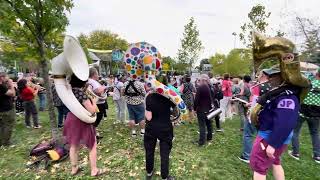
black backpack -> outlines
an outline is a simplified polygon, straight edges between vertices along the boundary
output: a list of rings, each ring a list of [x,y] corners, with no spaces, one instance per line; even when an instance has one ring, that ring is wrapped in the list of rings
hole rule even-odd
[[[125,89],[124,93],[125,95],[130,97],[139,96],[141,94],[134,85],[134,82],[136,81],[129,81],[129,82]],[[128,90],[131,86],[134,91],[133,93],[128,91]]]
[[[209,84],[210,96],[212,102],[215,107],[218,108],[220,107],[220,98],[219,89],[217,84]],[[223,98],[223,94],[222,94],[222,98],[221,99]],[[222,93],[222,91],[220,92]]]
[[[221,87],[220,88],[219,84],[209,84],[211,94],[214,100],[215,99],[219,100],[223,99],[223,93]]]

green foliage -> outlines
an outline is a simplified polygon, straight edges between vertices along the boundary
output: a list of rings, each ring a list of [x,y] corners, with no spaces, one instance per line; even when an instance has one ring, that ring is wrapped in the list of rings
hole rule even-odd
[[[78,41],[79,39],[80,43],[84,49],[87,56],[88,57],[88,51],[87,48],[101,50],[113,50],[118,49],[124,51],[128,48],[128,42],[124,39],[120,38],[119,35],[106,30],[97,30],[90,32],[88,36],[82,33],[78,36]],[[113,62],[109,63],[109,67],[110,65],[112,70],[111,74],[117,74],[118,69],[122,66],[122,61],[118,61],[120,62]],[[90,64],[90,58],[89,58],[88,59]]]
[[[48,67],[47,58],[55,54],[54,49],[61,43],[55,43],[59,37],[65,30],[66,25],[68,24],[68,20],[66,14],[73,6],[72,0],[2,0],[0,3],[0,32],[1,34],[14,42],[22,42],[28,44],[29,47],[36,50],[38,59],[40,60],[40,65],[41,75],[44,79],[44,87],[49,90],[47,94],[49,114],[53,139],[57,140],[59,136],[57,132],[55,115],[54,112],[54,108],[52,100],[52,95],[50,91],[50,84],[48,72],[49,71]]]
[[[197,26],[193,17],[191,17],[188,24],[187,23],[184,27],[183,39],[181,39],[181,46],[179,50],[178,51],[178,56],[179,70],[185,71],[188,66],[189,66],[189,71],[190,71],[192,67],[197,60],[200,52],[203,48],[201,40],[199,38],[199,32],[197,28]]]
[[[39,51],[40,46],[44,46],[48,51],[45,57],[52,57],[55,53],[62,41],[62,34],[65,30],[66,25],[69,23],[65,13],[73,7],[72,0],[47,0],[35,1],[27,0],[29,1],[19,0],[5,0],[0,3],[1,7],[0,12],[0,32],[6,37],[12,41],[15,46],[26,49],[26,54],[31,54],[38,59],[40,55],[32,52],[32,49]]]
[[[271,14],[271,12],[267,12],[265,7],[262,5],[258,4],[258,5],[252,7],[251,11],[248,14],[249,22],[245,23],[240,27],[241,29],[241,31],[239,35],[240,39],[243,43],[245,45],[248,47],[251,47],[252,37],[250,32],[254,30],[263,33],[265,33],[268,25],[267,21]]]
[[[90,35],[80,34],[80,36],[78,38],[81,44],[82,45],[86,48],[96,49],[101,50],[110,50],[119,49],[125,51],[128,47],[128,42],[125,40],[119,37],[119,35],[106,30],[95,30],[88,34]]]
[[[212,64],[213,68],[213,73],[217,75],[221,75],[224,73],[228,73],[233,76],[242,76],[250,73],[251,69],[250,70],[250,65],[252,57],[250,50],[246,49],[234,49],[230,51],[228,55],[220,54],[218,53],[213,56],[209,58],[209,62]]]
[[[170,70],[177,68],[176,67],[177,62],[173,58],[169,56],[164,56],[166,57],[162,57],[162,64],[163,68],[161,69],[165,70],[165,68],[169,68],[167,69]],[[167,65],[168,65],[168,67],[164,67]]]
[[[296,17],[297,22],[297,30],[296,35],[301,36],[304,41],[302,48],[302,54],[303,60],[314,63],[320,63],[319,53],[320,49],[320,28],[319,30],[320,23],[319,21],[307,18],[300,17]]]

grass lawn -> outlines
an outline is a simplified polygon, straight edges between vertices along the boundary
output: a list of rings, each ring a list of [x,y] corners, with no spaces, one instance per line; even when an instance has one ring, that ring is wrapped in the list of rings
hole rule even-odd
[[[224,133],[215,133],[213,142],[205,146],[200,148],[191,142],[198,138],[198,128],[196,123],[180,126],[175,129],[175,139],[171,156],[170,165],[171,163],[170,173],[178,179],[219,179],[223,180],[244,179],[251,179],[252,173],[247,164],[240,162],[237,158],[241,150],[241,134],[239,131],[239,120],[236,118],[223,123]],[[105,167],[109,170],[107,174],[101,177],[101,179],[145,179],[145,167],[143,143],[141,137],[133,139],[129,136],[129,131],[125,125],[119,124],[114,125],[115,117],[115,109],[112,102],[110,101],[107,121],[103,121],[99,129],[101,133],[104,137],[98,147],[98,166]],[[74,178],[69,175],[70,171],[70,165],[69,161],[54,165],[48,171],[40,170],[30,170],[26,169],[27,162],[30,161],[28,154],[31,148],[42,140],[50,138],[50,131],[47,113],[41,113],[40,118],[43,128],[39,130],[29,129],[25,128],[22,116],[18,118],[13,137],[13,146],[6,148],[1,147],[0,152],[0,179],[69,179]],[[313,162],[311,157],[312,153],[310,136],[305,123],[302,131],[301,138],[301,153],[302,157],[300,161],[293,160],[286,154],[283,158],[283,162],[286,175],[286,179],[300,180],[307,179],[320,179],[320,165]],[[85,169],[75,179],[91,179],[88,161],[88,154],[87,150],[83,149],[80,155],[80,163]],[[160,179],[159,149],[157,147],[156,156],[156,174],[154,179]],[[273,179],[270,173],[267,179]]]

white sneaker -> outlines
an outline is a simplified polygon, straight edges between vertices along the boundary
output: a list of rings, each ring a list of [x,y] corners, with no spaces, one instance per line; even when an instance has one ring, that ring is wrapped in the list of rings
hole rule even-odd
[[[133,138],[137,136],[137,134],[135,130],[131,132],[131,135]]]
[[[40,125],[36,126],[34,126],[34,129],[39,129],[43,127]]]
[[[300,160],[300,158],[299,154],[294,154],[292,150],[289,150],[288,152],[289,156],[297,160]]]
[[[313,157],[313,159],[316,163],[320,164],[320,157],[319,156],[317,157]]]

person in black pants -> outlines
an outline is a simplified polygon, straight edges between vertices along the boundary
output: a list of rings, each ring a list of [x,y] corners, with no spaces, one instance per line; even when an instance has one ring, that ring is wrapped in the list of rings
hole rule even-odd
[[[200,134],[199,141],[197,142],[199,146],[203,146],[205,144],[206,140],[208,141],[212,140],[212,123],[211,121],[207,119],[207,114],[211,109],[212,108],[211,103],[211,98],[207,98],[211,96],[210,94],[209,83],[209,78],[206,74],[202,74],[200,78],[200,84],[195,97],[194,108],[196,110]],[[206,129],[207,127],[207,138],[205,138]]]
[[[219,85],[215,83],[215,84],[208,83],[210,84],[208,84],[210,91],[211,99],[212,103],[215,107],[216,108],[220,108],[220,103],[221,97],[218,96],[222,95],[222,99],[223,97],[222,90],[220,95],[219,92],[220,94]],[[222,130],[220,120],[220,115],[214,117],[216,126],[217,129],[215,130],[218,132],[223,132],[223,128]]]
[[[168,99],[161,95],[154,93],[150,93],[146,98],[146,109],[145,113],[146,119],[146,125],[145,129],[144,142],[146,162],[147,179],[151,179],[154,171],[154,155],[157,139],[160,141],[160,146],[161,168],[161,175],[162,179],[172,180],[175,179],[171,176],[169,176],[169,155],[171,151],[172,145],[173,133],[173,129],[170,117],[171,108],[175,108],[175,104]]]

